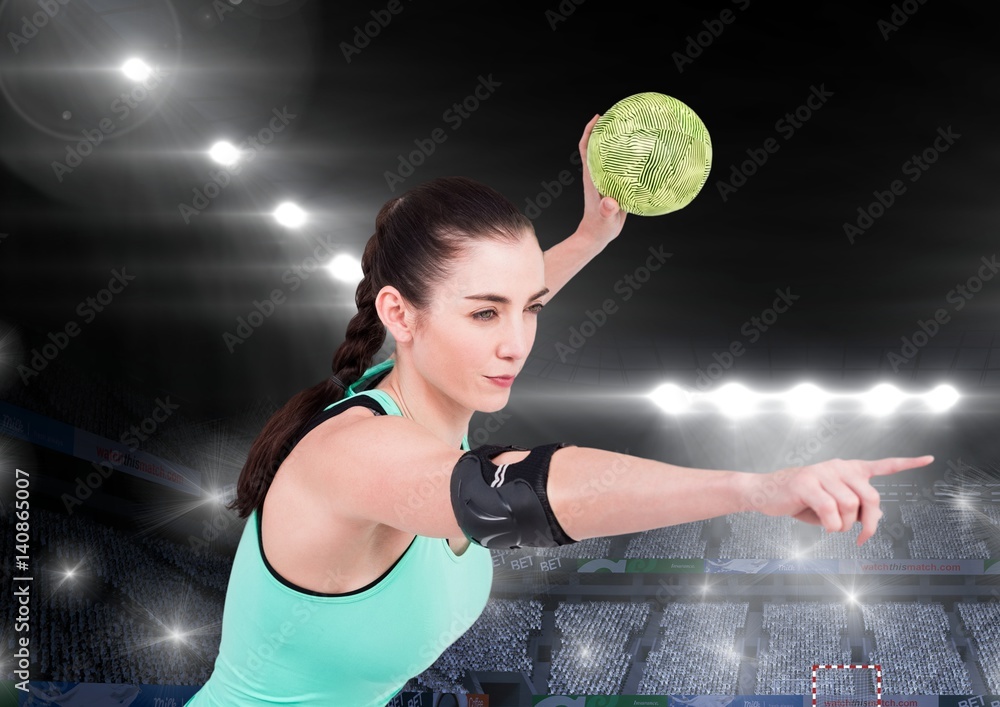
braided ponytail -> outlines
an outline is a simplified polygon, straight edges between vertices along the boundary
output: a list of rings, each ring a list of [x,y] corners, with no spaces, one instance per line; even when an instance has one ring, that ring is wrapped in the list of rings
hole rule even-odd
[[[240,518],[247,517],[253,509],[261,506],[275,474],[308,421],[318,412],[329,405],[344,398],[347,387],[357,380],[371,366],[374,355],[379,351],[386,337],[386,330],[378,316],[375,304],[375,293],[370,274],[370,264],[373,250],[377,247],[378,232],[369,239],[362,260],[363,278],[356,290],[357,313],[348,324],[345,340],[334,354],[332,364],[333,375],[293,396],[270,418],[252,446],[238,482],[236,498],[227,507],[237,512]]]
[[[533,225],[511,202],[490,187],[464,177],[447,177],[432,180],[386,202],[376,216],[376,229],[364,248],[361,265],[364,276],[355,292],[357,311],[347,326],[345,338],[332,357],[332,375],[293,396],[272,415],[252,445],[238,481],[236,499],[227,506],[242,518],[261,506],[275,474],[310,419],[320,410],[344,398],[346,387],[358,380],[373,363],[373,358],[385,342],[387,331],[375,308],[376,297],[383,287],[391,283],[418,313],[429,308],[432,288],[449,275],[448,265],[454,262],[468,241],[486,239],[514,241],[533,231]]]
[[[377,313],[375,302],[378,291],[374,286],[371,270],[371,263],[378,240],[378,230],[366,246],[362,259],[362,269],[364,276],[357,288],[355,299],[358,311],[347,325],[345,340],[334,354],[331,367],[334,375],[346,386],[359,379],[364,372],[372,365],[373,357],[381,349],[386,337],[386,330]]]

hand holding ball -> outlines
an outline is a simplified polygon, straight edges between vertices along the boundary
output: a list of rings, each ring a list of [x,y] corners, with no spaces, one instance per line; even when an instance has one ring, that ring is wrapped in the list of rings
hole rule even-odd
[[[592,130],[587,147],[587,164],[594,184],[601,195],[613,197],[624,211],[643,216],[663,215],[682,208],[691,202],[705,184],[711,167],[712,151],[710,136],[703,122],[686,104],[668,95],[652,92],[634,94],[619,101],[598,119]]]

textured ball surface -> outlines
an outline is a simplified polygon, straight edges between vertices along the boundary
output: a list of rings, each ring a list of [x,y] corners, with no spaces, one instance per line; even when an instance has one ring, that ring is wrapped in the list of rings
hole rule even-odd
[[[646,216],[662,215],[682,208],[691,202],[705,184],[711,167],[712,151],[710,136],[704,124],[691,108],[677,99],[661,93],[645,92],[626,97],[615,104],[599,118],[592,129],[587,148],[587,161],[592,179],[600,195],[613,197],[626,212]]]

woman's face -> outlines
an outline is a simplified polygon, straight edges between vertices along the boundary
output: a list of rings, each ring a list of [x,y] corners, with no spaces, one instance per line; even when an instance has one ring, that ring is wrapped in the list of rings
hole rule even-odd
[[[484,240],[467,246],[465,257],[454,266],[452,277],[435,290],[430,312],[426,313],[413,335],[412,359],[427,381],[468,409],[489,412],[500,410],[506,405],[511,388],[493,383],[487,376],[518,375],[534,342],[539,306],[546,301],[543,253],[533,233],[527,233],[516,243],[510,244]]]

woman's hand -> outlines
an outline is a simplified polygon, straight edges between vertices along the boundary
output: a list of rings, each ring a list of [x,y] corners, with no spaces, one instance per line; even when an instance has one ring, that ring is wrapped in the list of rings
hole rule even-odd
[[[748,475],[748,510],[756,510],[770,516],[788,516],[815,525],[820,525],[830,532],[846,531],[852,528],[855,522],[861,521],[862,529],[857,542],[859,547],[876,532],[878,522],[882,515],[879,492],[869,483],[871,477],[892,474],[901,471],[925,466],[933,461],[932,455],[913,458],[888,458],[870,461],[834,459],[808,466],[792,467],[769,473]]]
[[[585,128],[579,147],[582,160],[584,199],[584,215],[577,230],[585,233],[603,246],[617,237],[621,232],[627,213],[621,210],[616,200],[610,197],[602,197],[593,182],[587,162],[587,147],[592,129],[601,115],[596,114]]]

